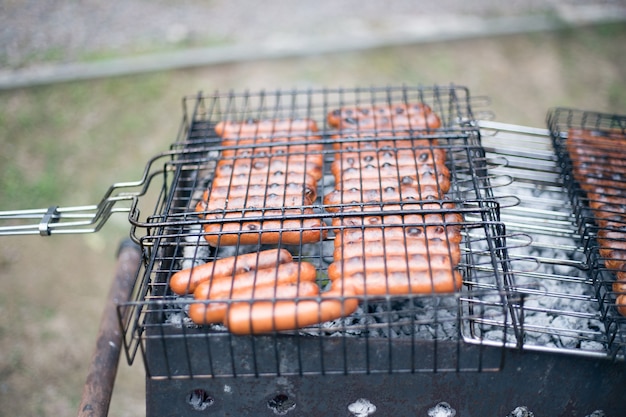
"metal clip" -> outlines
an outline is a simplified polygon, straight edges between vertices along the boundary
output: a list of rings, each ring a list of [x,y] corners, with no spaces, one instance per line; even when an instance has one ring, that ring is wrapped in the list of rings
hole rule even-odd
[[[58,206],[50,206],[42,218],[39,224],[38,228],[40,236],[47,236],[51,235],[50,224],[59,220]]]

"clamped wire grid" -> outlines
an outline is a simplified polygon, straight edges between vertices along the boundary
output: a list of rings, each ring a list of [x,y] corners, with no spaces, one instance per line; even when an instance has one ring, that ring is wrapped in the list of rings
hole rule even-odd
[[[469,92],[464,87],[404,87],[213,94],[187,98],[180,138],[172,146],[173,157],[164,168],[166,179],[155,211],[144,220],[131,217],[136,239],[141,242],[148,257],[137,279],[133,301],[119,306],[120,318],[125,334],[126,353],[131,363],[140,351],[150,378],[179,378],[236,376],[463,371],[498,371],[502,365],[502,357],[484,356],[481,345],[503,346],[519,336],[515,310],[510,305],[521,303],[510,289],[514,286],[507,243],[510,236],[500,218],[500,204],[493,194],[494,184],[507,182],[491,176],[490,168],[504,162],[487,160],[471,109]],[[172,293],[169,280],[177,271],[230,255],[271,248],[288,249],[295,261],[311,263],[317,271],[316,282],[322,288],[329,283],[328,267],[333,263],[334,241],[341,230],[391,229],[383,220],[393,215],[402,220],[392,225],[408,233],[417,227],[426,230],[459,230],[459,261],[450,272],[460,274],[463,283],[457,291],[357,296],[360,305],[355,313],[336,320],[289,331],[277,331],[259,335],[234,335],[221,324],[196,324],[189,319],[188,310],[194,299]],[[226,120],[313,119],[320,129],[306,137],[286,137],[290,147],[319,145],[323,165],[314,200],[296,207],[296,213],[261,207],[251,218],[241,215],[234,223],[274,220],[285,221],[319,220],[320,239],[312,243],[220,246],[221,233],[208,231],[208,226],[222,224],[223,220],[210,218],[197,206],[211,190],[215,174],[226,151],[250,153],[262,145],[225,146],[215,132],[216,123]],[[336,185],[330,167],[343,150],[335,146],[368,143],[376,149],[397,152],[398,148],[379,149],[376,144],[398,141],[395,131],[381,131],[366,139],[351,136],[327,124],[326,116],[335,109],[349,107],[372,107],[425,103],[441,118],[440,128],[411,132],[409,138],[422,146],[427,141],[426,153],[445,155],[445,169],[449,171],[450,184],[442,198],[389,203],[343,202],[328,205],[323,199]],[[383,224],[365,225],[365,219],[380,218]],[[349,151],[365,155],[364,149],[349,147]],[[356,211],[341,211],[348,205]],[[361,224],[348,222],[357,217]],[[208,243],[215,236],[218,243]]]
[[[548,126],[561,169],[562,181],[568,192],[581,244],[585,249],[586,256],[584,261],[589,269],[610,343],[615,354],[623,356],[626,349],[626,165],[626,116],[565,108],[555,108],[550,111],[547,118]]]

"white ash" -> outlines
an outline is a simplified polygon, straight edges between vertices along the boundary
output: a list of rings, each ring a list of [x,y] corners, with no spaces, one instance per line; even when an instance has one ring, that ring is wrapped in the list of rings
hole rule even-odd
[[[446,402],[441,402],[436,405],[428,410],[428,417],[452,417],[456,416],[456,411],[451,405]]]
[[[506,416],[507,417],[534,417],[534,413],[531,411],[525,406],[519,406],[521,407],[516,407],[513,411]]]
[[[210,255],[210,251],[208,247],[205,243],[201,231],[202,231],[201,224],[190,226],[188,233],[184,236],[185,243],[183,250],[183,258],[180,264],[180,269],[188,269],[202,264],[206,262]]]
[[[368,400],[364,398],[360,398],[353,403],[349,404],[348,409],[351,414],[356,417],[366,417],[375,413],[377,409],[375,405]]]

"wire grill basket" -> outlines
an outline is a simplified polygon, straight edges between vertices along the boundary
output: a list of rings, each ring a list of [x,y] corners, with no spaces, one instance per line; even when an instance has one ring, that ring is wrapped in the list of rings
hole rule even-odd
[[[626,279],[624,263],[626,238],[626,219],[624,210],[626,198],[626,155],[624,149],[626,134],[626,116],[563,108],[555,108],[548,113],[548,124],[555,149],[561,165],[564,184],[569,191],[578,230],[587,255],[586,262],[593,280],[602,315],[614,350],[622,352],[626,344],[624,338],[626,327],[626,297],[620,283]]]
[[[150,378],[185,378],[227,376],[388,373],[434,371],[479,371],[500,370],[502,357],[485,357],[480,346],[483,342],[503,346],[510,327],[509,302],[516,296],[508,291],[512,281],[506,243],[507,232],[500,218],[500,205],[493,196],[489,167],[472,114],[469,92],[464,87],[403,87],[380,88],[200,94],[185,99],[185,112],[179,139],[172,146],[172,159],[165,164],[165,181],[153,213],[141,220],[138,210],[131,214],[135,237],[145,248],[147,260],[137,281],[134,301],[120,306],[120,317],[125,331],[126,349],[130,362],[141,351]],[[251,336],[232,335],[222,324],[197,325],[191,322],[187,313],[193,299],[170,291],[170,279],[177,271],[230,255],[266,249],[269,245],[245,245],[223,246],[209,243],[206,225],[223,221],[199,216],[196,207],[211,187],[218,166],[226,151],[241,151],[246,146],[228,147],[215,132],[216,123],[226,120],[243,122],[250,120],[313,119],[321,128],[305,142],[318,145],[323,158],[323,174],[319,181],[315,201],[297,207],[296,213],[279,213],[280,221],[318,219],[323,237],[313,242],[286,245],[280,242],[270,247],[288,249],[295,261],[312,263],[317,271],[317,283],[322,287],[328,283],[327,270],[333,259],[333,242],[340,228],[363,231],[367,226],[354,224],[339,226],[332,220],[397,215],[404,231],[417,226],[408,219],[411,214],[421,213],[436,216],[433,225],[445,229],[456,227],[460,232],[460,259],[456,268],[464,283],[458,292],[372,296],[364,294],[358,296],[359,307],[355,313],[346,317],[289,331],[277,331]],[[334,109],[350,107],[378,107],[412,103],[427,104],[440,118],[442,127],[411,133],[412,138],[430,141],[431,147],[445,152],[451,183],[443,198],[401,205],[358,203],[356,212],[332,211],[322,197],[336,186],[330,168],[337,154],[337,136],[342,131],[328,125],[326,117]],[[377,133],[373,142],[394,140],[394,132]],[[461,220],[451,221],[446,217],[450,213],[459,214]],[[363,139],[353,138],[338,143],[363,143]],[[263,221],[269,218],[262,212],[259,218],[245,219]],[[289,137],[298,146],[301,138]]]

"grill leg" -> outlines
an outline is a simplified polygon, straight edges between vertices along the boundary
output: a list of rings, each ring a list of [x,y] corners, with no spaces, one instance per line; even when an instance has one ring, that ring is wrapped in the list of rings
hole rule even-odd
[[[78,411],[78,417],[102,417],[107,416],[121,352],[122,336],[116,309],[117,304],[129,300],[141,259],[141,253],[139,247],[128,239],[122,243],[119,248],[115,276],[113,283],[107,298],[101,321],[94,354],[92,358]]]

